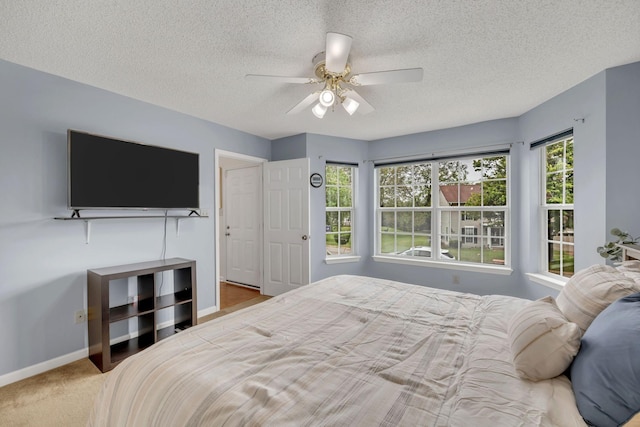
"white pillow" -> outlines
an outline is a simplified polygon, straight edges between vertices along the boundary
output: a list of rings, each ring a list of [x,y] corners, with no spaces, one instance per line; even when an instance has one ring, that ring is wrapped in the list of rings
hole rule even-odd
[[[636,286],[640,287],[640,261],[636,260],[628,260],[630,261],[625,261],[619,266],[617,268],[618,271],[622,272],[622,274],[636,282]]]
[[[576,273],[565,285],[556,300],[557,305],[568,320],[577,324],[584,333],[595,317],[609,305],[620,298],[640,291],[640,281],[638,284],[614,267],[603,265],[594,265]]]
[[[580,346],[581,332],[579,326],[574,323],[568,321],[559,309],[552,297],[548,296],[539,300],[529,303],[514,315],[508,327],[507,336],[510,344],[513,363],[517,374],[522,378],[534,381],[553,378],[563,373],[570,365]]]

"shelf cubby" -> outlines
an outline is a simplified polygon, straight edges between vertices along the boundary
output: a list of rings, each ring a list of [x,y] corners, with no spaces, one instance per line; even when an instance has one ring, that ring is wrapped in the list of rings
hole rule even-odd
[[[160,340],[168,337],[197,323],[195,261],[179,258],[87,270],[89,321],[89,358],[103,373],[112,369],[125,358],[143,350]],[[173,288],[163,295],[159,295],[158,278],[168,271],[173,271]],[[129,277],[135,281],[135,295],[130,295]],[[123,304],[124,294],[135,302]]]

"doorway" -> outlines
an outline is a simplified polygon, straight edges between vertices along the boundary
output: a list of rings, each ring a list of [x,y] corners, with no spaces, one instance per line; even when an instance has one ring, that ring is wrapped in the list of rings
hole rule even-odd
[[[262,292],[262,279],[261,275],[263,255],[262,234],[262,164],[268,160],[261,158],[215,149],[215,168],[216,172],[215,187],[216,249],[216,305],[220,305],[220,281],[236,282]]]

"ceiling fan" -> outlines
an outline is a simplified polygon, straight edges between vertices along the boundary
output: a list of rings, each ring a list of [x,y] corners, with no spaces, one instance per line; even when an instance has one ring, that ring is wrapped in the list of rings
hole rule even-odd
[[[363,73],[352,75],[349,55],[353,37],[339,33],[329,32],[326,37],[326,50],[315,55],[312,60],[316,78],[247,74],[246,79],[269,81],[277,83],[308,84],[324,84],[323,88],[313,92],[289,110],[286,114],[296,114],[318,101],[312,109],[313,114],[318,118],[323,118],[327,110],[341,104],[350,116],[357,111],[363,115],[371,112],[375,109],[353,89],[353,87],[393,83],[416,82],[421,81],[423,77],[423,68],[402,69]]]

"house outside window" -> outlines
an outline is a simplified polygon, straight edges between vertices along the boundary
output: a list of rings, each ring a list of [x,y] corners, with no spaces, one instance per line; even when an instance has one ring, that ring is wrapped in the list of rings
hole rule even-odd
[[[407,164],[376,166],[377,202],[377,228],[376,255],[405,257],[412,256],[418,259],[477,264],[490,264],[505,265],[508,261],[506,254],[510,236],[507,229],[509,215],[508,194],[508,156],[506,151],[504,155],[425,161]]]
[[[541,200],[541,216],[543,224],[543,256],[542,265],[543,271],[547,274],[571,277],[574,273],[574,218],[573,175],[574,170],[573,157],[573,134],[547,144],[541,149],[543,177]]]
[[[327,163],[325,169],[326,212],[325,233],[326,257],[335,257],[356,255],[353,247],[355,227],[354,221],[355,217],[355,181],[357,166],[351,165]]]

